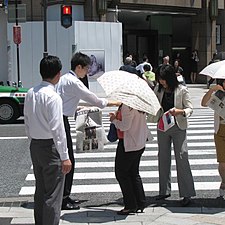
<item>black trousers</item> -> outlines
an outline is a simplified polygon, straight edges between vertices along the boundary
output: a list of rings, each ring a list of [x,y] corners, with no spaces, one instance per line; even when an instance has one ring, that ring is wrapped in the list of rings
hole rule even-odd
[[[63,196],[64,199],[70,195],[71,194],[71,190],[73,182],[74,169],[75,165],[75,161],[74,157],[73,146],[72,139],[70,131],[70,125],[68,119],[68,117],[64,116],[63,117],[64,123],[66,135],[69,158],[72,164],[72,167],[70,171],[65,177],[65,182]]]
[[[123,140],[121,139],[120,139],[117,146],[115,162],[115,172],[116,178],[119,183],[123,196],[124,203],[125,207],[125,209],[131,209],[144,208],[146,200],[143,186],[141,178],[139,174],[139,167],[141,156],[143,153],[145,148],[142,149],[138,151],[129,152],[125,152]]]

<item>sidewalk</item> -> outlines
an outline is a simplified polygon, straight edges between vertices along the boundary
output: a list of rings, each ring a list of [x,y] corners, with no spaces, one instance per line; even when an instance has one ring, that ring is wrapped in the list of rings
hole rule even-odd
[[[110,225],[114,224],[115,225],[165,225],[210,225],[214,224],[221,225],[225,223],[225,208],[215,208],[193,207],[148,207],[145,209],[144,213],[137,213],[133,215],[125,216],[120,216],[116,214],[116,211],[120,210],[121,206],[119,207],[100,207],[82,208],[78,211],[62,211],[61,216],[60,225],[66,224],[77,225],[105,224]],[[33,213],[33,209],[27,205],[26,207],[20,206],[10,206],[0,207],[0,225],[8,225],[12,224],[17,225],[34,225]]]
[[[100,224],[115,225],[187,225],[220,225],[225,224],[225,201],[220,199],[213,199],[201,198],[197,195],[189,207],[180,207],[178,201],[168,199],[168,200],[156,202],[152,198],[147,195],[148,199],[148,206],[143,213],[137,213],[133,215],[125,216],[119,216],[115,213],[123,207],[115,204],[111,205],[102,205],[98,207],[90,206],[81,203],[81,209],[78,211],[62,211],[60,225],[66,224],[77,225],[96,225]],[[17,225],[34,225],[33,212],[33,197],[19,197],[17,198],[0,198],[0,225],[8,225],[12,224]],[[200,108],[200,99],[207,90],[205,84],[188,85],[194,108]],[[101,92],[97,94],[101,97],[105,96]]]

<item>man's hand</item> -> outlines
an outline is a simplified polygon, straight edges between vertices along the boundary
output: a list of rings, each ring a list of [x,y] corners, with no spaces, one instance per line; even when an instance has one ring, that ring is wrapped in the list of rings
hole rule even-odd
[[[72,167],[72,164],[70,160],[69,159],[67,160],[62,161],[62,173],[65,174],[69,173]]]

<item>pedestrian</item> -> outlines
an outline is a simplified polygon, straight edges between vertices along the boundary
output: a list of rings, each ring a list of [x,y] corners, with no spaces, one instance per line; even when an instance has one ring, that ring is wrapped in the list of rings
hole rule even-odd
[[[146,63],[147,64],[150,66],[150,71],[152,71],[152,69],[153,69],[151,64],[150,64],[147,56],[144,56],[142,61],[143,62],[139,64],[136,68],[136,70],[140,72],[141,76],[144,72],[144,71],[143,67]]]
[[[72,139],[70,131],[70,125],[68,119],[69,116],[74,116],[78,106],[80,100],[83,100],[94,106],[101,108],[118,104],[117,102],[99,98],[84,85],[79,79],[85,77],[88,71],[91,62],[89,56],[80,52],[76,52],[72,57],[71,62],[71,70],[67,73],[62,76],[61,77],[57,86],[57,93],[61,96],[63,103],[63,116],[66,134],[67,140],[67,144],[69,153],[69,157],[72,163],[72,168],[70,172],[66,176],[63,196],[62,207],[63,210],[69,210],[74,209],[78,210],[80,207],[76,204],[79,204],[80,200],[70,198],[71,190],[73,182],[73,178],[75,162],[74,155]]]
[[[175,154],[178,184],[180,197],[182,198],[181,203],[182,206],[187,206],[191,201],[191,197],[196,195],[194,187],[194,184],[189,162],[188,158],[187,139],[186,130],[188,125],[187,122],[187,118],[191,115],[193,111],[193,107],[190,98],[188,89],[184,86],[179,84],[176,76],[175,71],[172,65],[162,65],[158,72],[157,76],[159,81],[154,91],[161,105],[164,112],[168,112],[168,110],[173,117],[174,115],[175,124],[170,128],[166,131],[161,131],[159,128],[159,122],[157,132],[158,148],[159,150],[158,155],[159,177],[159,195],[155,198],[158,200],[167,198],[171,196],[171,143],[173,143],[173,147]]]
[[[117,113],[110,113],[110,120],[115,126],[119,130],[118,135],[118,139],[119,139],[116,151],[115,166],[115,174],[116,178],[119,183],[122,192],[124,204],[124,208],[116,213],[122,215],[127,215],[131,214],[135,212],[143,212],[145,205],[146,200],[145,198],[145,194],[141,178],[139,172],[139,166],[141,157],[144,151],[147,138],[147,132],[148,132],[146,120],[146,113],[141,112],[126,105],[122,104]]]
[[[221,178],[221,182],[219,190],[219,195],[220,197],[224,197],[225,193],[225,154],[224,150],[225,142],[225,119],[221,118],[217,113],[218,112],[214,111],[214,139],[216,148],[217,158],[217,162],[219,163],[218,168],[219,173]],[[208,90],[208,91],[203,97],[201,103],[202,106],[207,107],[208,105],[209,100],[214,93],[219,90],[223,91],[224,93],[225,89],[225,79],[217,79],[217,80],[219,84],[214,86]]]
[[[138,75],[138,71],[131,65],[132,61],[132,58],[130,57],[126,57],[125,62],[124,60],[124,65],[119,68],[119,70],[125,71],[131,73]]]
[[[179,61],[177,60],[176,60],[174,62],[174,67],[178,82],[183,85],[186,86],[185,80],[183,74],[183,68],[179,65]]]
[[[156,83],[155,82],[155,73],[151,71],[151,67],[147,64],[146,63],[143,67],[144,71],[145,71],[142,75],[143,79],[146,80],[146,81],[151,88],[154,89]]]
[[[65,129],[64,128],[62,108],[62,101],[59,95],[55,92],[54,85],[60,80],[60,73],[62,66],[58,57],[49,55],[49,56],[43,58],[40,63],[40,73],[42,77],[42,82],[37,86],[30,89],[26,95],[24,107],[24,117],[26,133],[30,141],[30,151],[36,183],[36,187],[34,197],[34,216],[36,225],[58,225],[60,220],[61,204],[63,196],[63,191],[65,176],[71,169],[71,163],[68,154]]]
[[[167,55],[166,54],[163,58],[163,60],[161,64],[157,67],[156,71],[155,75],[156,73],[156,78],[155,78],[158,83],[158,79],[157,74],[159,74],[159,72],[160,68],[164,65],[170,65],[169,60],[170,62],[170,57]]]
[[[196,49],[192,51],[191,60],[191,71],[190,78],[192,83],[196,83],[197,74],[197,70],[199,59],[197,50]]]

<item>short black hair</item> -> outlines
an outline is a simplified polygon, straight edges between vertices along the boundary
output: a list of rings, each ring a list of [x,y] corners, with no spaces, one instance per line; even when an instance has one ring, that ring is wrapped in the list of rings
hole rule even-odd
[[[173,91],[178,87],[179,83],[177,79],[177,78],[174,67],[172,65],[168,64],[166,65],[162,65],[158,71],[157,69],[157,76],[158,80],[165,80],[170,90]],[[162,86],[159,82],[159,93],[161,90]]]
[[[83,67],[90,65],[91,61],[89,56],[80,52],[78,52],[74,54],[71,60],[71,70],[73,70],[74,71],[78,65],[81,65]]]
[[[144,71],[150,71],[151,69],[150,65],[149,64],[145,64],[143,67]]]
[[[60,60],[57,56],[48,55],[41,60],[40,65],[40,73],[42,77],[42,79],[52,79],[60,72],[62,68],[62,64]]]

